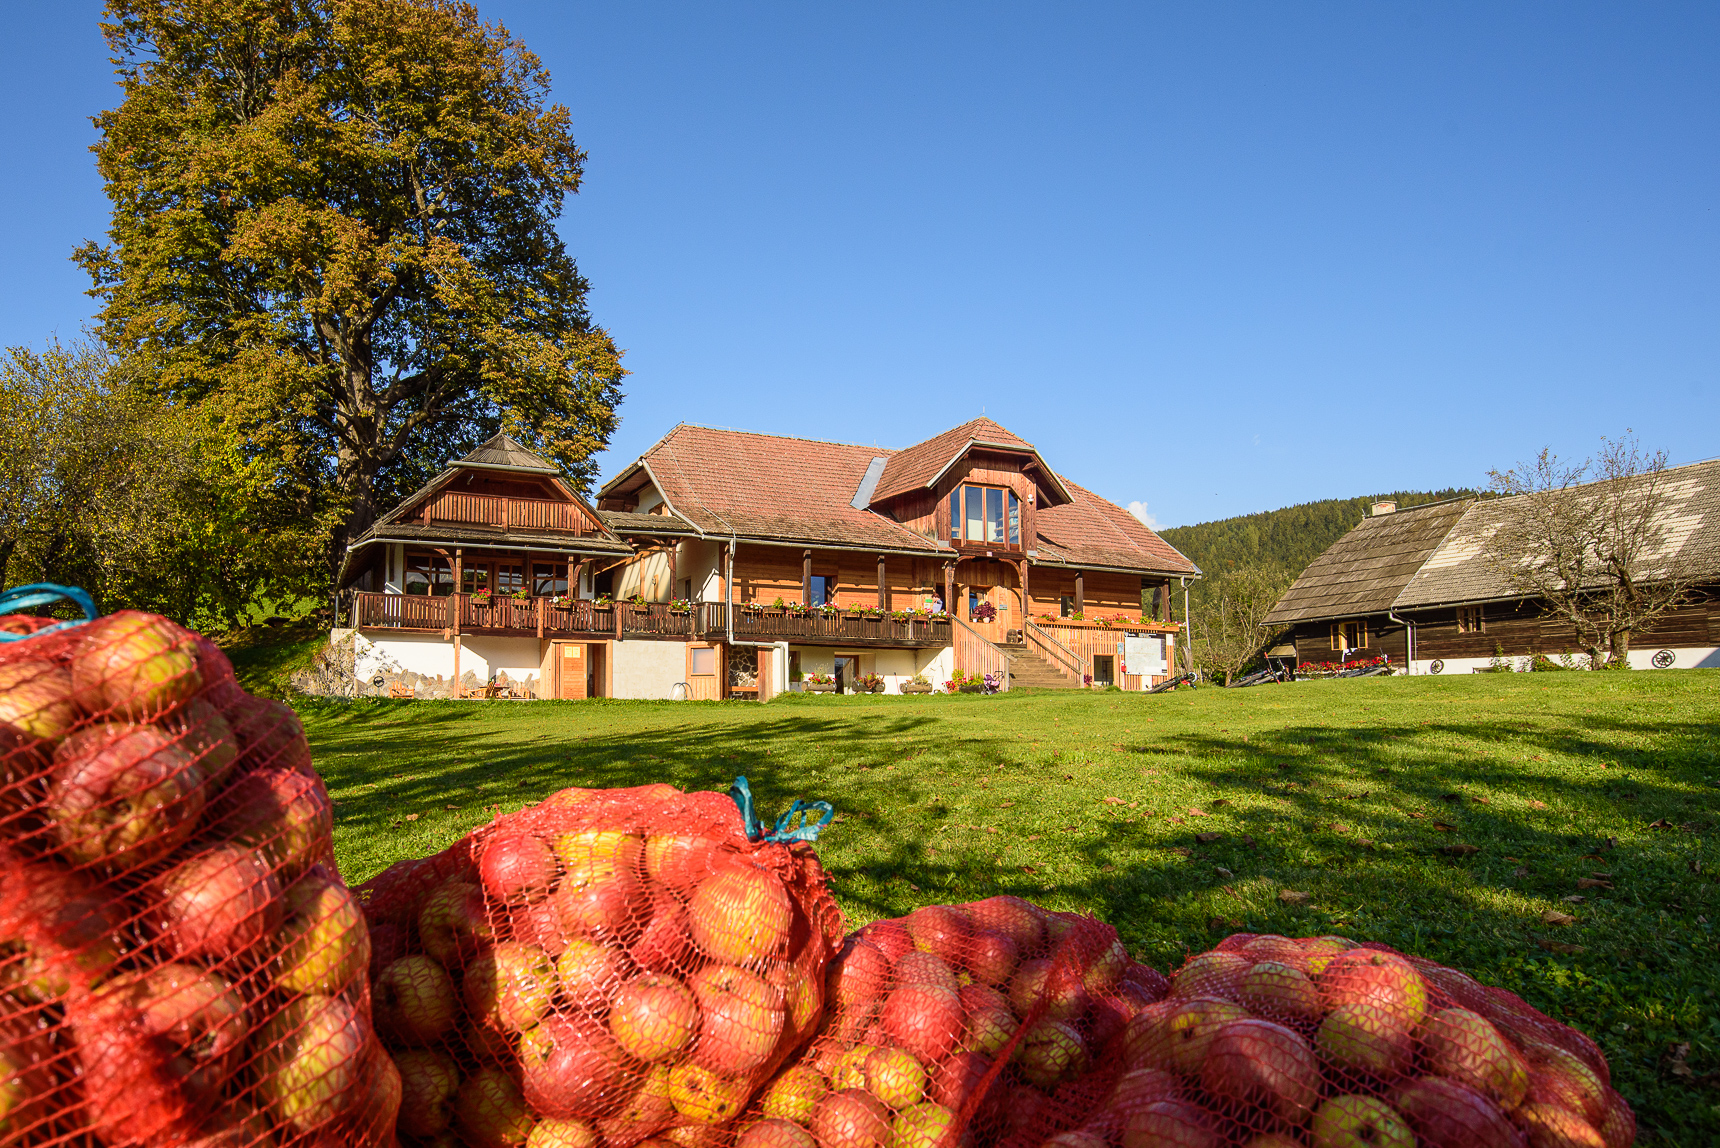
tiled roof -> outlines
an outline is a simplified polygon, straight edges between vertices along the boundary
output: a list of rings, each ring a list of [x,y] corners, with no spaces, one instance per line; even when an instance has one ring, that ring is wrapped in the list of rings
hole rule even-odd
[[[692,535],[697,534],[697,529],[684,518],[674,514],[640,513],[599,510],[598,517],[617,535],[664,535],[669,534]]]
[[[981,417],[956,427],[915,445],[891,454],[872,497],[874,502],[881,502],[897,495],[929,484],[974,442],[1005,445],[1019,450],[1034,451],[1033,446],[992,420]]]
[[[474,466],[503,466],[537,470],[556,475],[560,473],[556,466],[533,453],[506,434],[496,434],[458,462]]]
[[[1396,597],[1395,606],[1408,608],[1518,597],[1518,593],[1482,558],[1484,548],[1518,500],[1514,498],[1476,501]],[[1668,500],[1655,522],[1668,543],[1664,558],[1690,564],[1703,577],[1720,575],[1720,460],[1667,469],[1658,476]]]
[[[1037,507],[1035,516],[1038,538],[1038,561],[1060,560],[1073,567],[1105,566],[1193,576],[1201,573],[1196,565],[1127,511],[1058,474],[1059,479],[1074,498],[1071,503]]]
[[[1269,625],[1379,613],[1390,609],[1398,595],[1463,515],[1470,500],[1454,500],[1403,509],[1389,514],[1367,517],[1314,560],[1276,604],[1266,619]]]
[[[871,462],[886,459],[882,489],[905,451],[684,425],[676,426],[641,458],[673,510],[708,533],[797,543],[947,554],[951,550],[879,513],[851,505]],[[1075,501],[1037,509],[1039,562],[1061,562],[1172,574],[1198,574],[1197,567],[1123,509],[1053,474]],[[915,463],[910,490],[938,472],[972,440],[1029,445],[990,420],[977,420],[909,449],[937,462],[928,473],[925,462]],[[627,531],[615,514],[604,512],[613,529]],[[608,485],[615,486],[633,472],[631,466]],[[873,506],[884,496],[875,492]]]

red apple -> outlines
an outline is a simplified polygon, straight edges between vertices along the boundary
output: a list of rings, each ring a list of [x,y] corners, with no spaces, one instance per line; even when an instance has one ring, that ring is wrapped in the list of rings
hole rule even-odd
[[[268,767],[237,774],[217,800],[209,821],[215,834],[258,850],[275,866],[282,880],[293,878],[314,864],[331,861],[332,805],[321,778],[307,766],[302,769]]]
[[[647,1066],[612,1115],[598,1120],[597,1127],[606,1143],[613,1145],[631,1145],[643,1140],[672,1120],[674,1111],[669,1094],[671,1065],[660,1063]]]
[[[78,864],[99,864],[118,873],[160,860],[184,843],[195,829],[206,802],[202,775],[187,753],[164,732],[152,726],[111,724],[88,727],[65,738],[56,751],[46,809],[65,856]]]
[[[260,1145],[273,1145],[275,1141],[271,1120],[244,1101],[227,1102],[204,1121],[184,1148],[256,1148]]]
[[[79,716],[71,673],[63,667],[46,659],[26,658],[0,666],[0,728],[11,728],[25,741],[56,742],[67,734]]]
[[[553,964],[542,950],[517,942],[505,941],[478,955],[467,966],[463,982],[463,993],[468,1010],[475,1019],[503,1031],[520,1032],[532,1027],[549,1009],[557,989],[557,979]]]
[[[1152,1003],[1165,998],[1169,993],[1170,981],[1164,974],[1149,966],[1137,963],[1132,963],[1123,970],[1118,991],[1141,999],[1143,1003]]]
[[[520,1148],[525,1145],[534,1123],[520,1089],[505,1071],[495,1067],[485,1066],[479,1068],[460,1085],[455,1102],[455,1119],[467,1148]]]
[[[747,1078],[729,1076],[701,1065],[689,1063],[676,1066],[670,1073],[670,1098],[679,1115],[697,1125],[720,1125],[734,1118],[747,1102],[750,1090]]]
[[[1105,1103],[1107,1107],[1125,1111],[1163,1100],[1183,1100],[1183,1090],[1181,1078],[1174,1074],[1160,1069],[1147,1068],[1127,1071],[1115,1083]]]
[[[1542,1042],[1530,1040],[1525,1042],[1524,1052],[1533,1070],[1532,1097],[1566,1105],[1582,1113],[1591,1123],[1600,1124],[1605,1120],[1609,1100],[1606,1081],[1585,1061],[1564,1048]]]
[[[1012,1059],[1029,1083],[1048,1091],[1058,1083],[1085,1070],[1088,1063],[1087,1048],[1079,1033],[1068,1024],[1048,1019],[1041,1019],[1029,1026],[1013,1052]]]
[[[1632,1148],[1636,1134],[1636,1119],[1621,1095],[1608,1089],[1608,1109],[1599,1127],[1607,1148]]]
[[[40,1009],[19,1010],[14,1007],[0,1022],[0,1135],[16,1135],[52,1117],[56,1108],[64,1105],[66,1099],[59,1093],[53,1018]]]
[[[968,916],[973,928],[999,932],[1011,937],[1023,955],[1034,952],[1044,939],[1045,925],[1039,910],[1025,900],[1011,896],[998,896],[966,905]]]
[[[603,1027],[590,1017],[550,1015],[520,1036],[519,1049],[526,1102],[539,1114],[562,1117],[592,1115],[617,1104],[627,1095],[633,1083],[625,1055]]]
[[[453,1026],[459,1015],[458,1000],[453,981],[441,965],[427,955],[408,955],[390,963],[380,974],[372,987],[372,1004],[376,1027],[392,1042],[411,1045],[429,1044]]]
[[[961,1048],[994,1056],[1006,1045],[1019,1026],[1016,1016],[1000,993],[983,985],[967,985],[960,990],[959,999],[966,1017],[966,1033]]]
[[[1291,967],[1299,971],[1305,971],[1306,956],[1302,944],[1295,940],[1276,934],[1258,935],[1242,946],[1240,952],[1256,962],[1267,961]]]
[[[557,876],[557,860],[549,845],[540,837],[523,831],[492,836],[482,844],[478,868],[481,885],[491,899],[502,904],[514,904],[540,901],[548,896]]]
[[[617,990],[611,1004],[608,1022],[611,1033],[623,1051],[643,1061],[657,1061],[672,1057],[688,1047],[700,1026],[700,1009],[687,985],[672,977],[654,973],[646,973],[630,979]]]
[[[1110,1148],[1110,1138],[1098,1130],[1075,1129],[1054,1135],[1042,1144],[1040,1148]]]
[[[766,978],[783,996],[787,1013],[786,1032],[790,1041],[797,1044],[815,1031],[822,1016],[823,1005],[821,982],[800,963],[773,966],[767,973]]]
[[[1019,962],[1019,950],[1014,940],[1005,934],[991,931],[975,933],[967,949],[965,965],[977,980],[994,985],[1008,984]]]
[[[993,1065],[992,1058],[976,1052],[964,1051],[955,1054],[934,1068],[930,1076],[927,1092],[930,1098],[947,1107],[959,1111],[972,1100],[976,1105],[976,1118],[980,1115],[989,1115],[995,1107],[993,1095],[1001,1093],[1002,1087],[988,1088],[988,1094],[981,1095],[981,1086]]]
[[[450,1056],[438,1050],[413,1049],[394,1053],[393,1058],[402,1083],[402,1096],[398,1124],[399,1130],[412,1137],[429,1138],[445,1132],[453,1123],[453,1109],[460,1082],[458,1066]]]
[[[643,859],[646,872],[652,881],[668,889],[681,893],[688,893],[710,872],[721,846],[720,840],[706,835],[649,835],[644,840]]]
[[[237,739],[226,720],[214,705],[200,697],[192,699],[169,716],[162,724],[177,740],[179,745],[190,755],[204,777],[212,795],[224,785],[238,759]]]
[[[1134,1067],[1151,1067],[1192,1074],[1200,1072],[1216,1033],[1226,1025],[1248,1018],[1246,1010],[1233,1002],[1216,998],[1197,997],[1178,1001],[1160,1014],[1153,1011],[1161,1006],[1152,1006],[1136,1017],[1125,1039],[1127,1063]]]
[[[1301,940],[1300,945],[1303,955],[1302,968],[1310,977],[1317,978],[1323,973],[1327,965],[1338,955],[1358,947],[1356,943],[1346,938],[1334,936],[1322,936],[1317,938]]]
[[[879,949],[892,963],[914,948],[913,941],[904,924],[898,920],[878,920],[870,923],[860,929],[857,935]]]
[[[557,838],[553,844],[554,853],[561,862],[569,879],[583,885],[598,881],[622,878],[637,882],[643,874],[644,841],[639,835],[621,830],[609,829],[587,829],[567,833]]]
[[[281,1117],[302,1131],[309,1131],[348,1112],[364,1098],[360,1087],[368,1034],[362,1019],[345,1000],[316,993],[294,998],[261,1025],[252,1042],[259,1055],[258,1072],[262,1093]]]
[[[956,975],[942,958],[929,952],[911,951],[903,955],[894,962],[895,981],[899,984],[915,984],[957,991],[960,983]]]
[[[850,935],[838,955],[831,961],[827,975],[827,994],[840,1009],[853,1009],[873,1001],[880,996],[891,970],[890,959],[873,944],[857,935]]]
[[[1467,1009],[1445,1008],[1427,1014],[1421,1033],[1429,1073],[1456,1081],[1489,1095],[1507,1109],[1515,1108],[1524,1099],[1529,1087],[1528,1068],[1522,1057],[1488,1020]]]
[[[237,682],[229,658],[211,639],[199,634],[193,634],[199,673],[203,682],[201,697],[225,712],[246,695]]]
[[[121,953],[117,935],[122,923],[118,913],[123,909],[108,892],[94,888],[84,876],[47,862],[28,862],[0,855],[0,964],[0,987],[25,1001],[43,1003],[61,1000],[76,986],[87,986],[107,974],[119,961]]]
[[[1165,1000],[1142,1006],[1126,1024],[1121,1043],[1121,1050],[1124,1067],[1130,1069],[1150,1066],[1145,1059],[1149,1051],[1157,1048],[1162,1036],[1159,1030],[1163,1020],[1180,1007],[1183,1002]],[[1246,1015],[1245,1011],[1238,1009],[1239,1016]]]
[[[957,1045],[964,1028],[964,1018],[957,993],[947,989],[919,984],[903,984],[894,989],[886,999],[880,1015],[883,1028],[895,1042],[925,1060],[932,1061],[940,1059]]]
[[[754,1123],[741,1132],[735,1143],[735,1148],[818,1148],[818,1144],[807,1130],[796,1123],[787,1120],[767,1118]]]
[[[535,1124],[527,1138],[525,1148],[597,1148],[605,1142],[588,1122],[575,1119],[549,1118]],[[616,1148],[621,1148],[621,1141],[615,1141]]]
[[[1380,1098],[1357,1094],[1346,1094],[1324,1102],[1316,1112],[1311,1130],[1313,1148],[1416,1148],[1416,1138],[1399,1112]]]
[[[1404,958],[1384,951],[1364,948],[1339,953],[1326,964],[1318,979],[1328,1010],[1348,1004],[1372,1004],[1394,1014],[1408,1027],[1414,1028],[1425,1014],[1428,1000],[1426,984],[1415,968]]]
[[[1416,1052],[1410,1030],[1403,1024],[1400,1014],[1369,1004],[1346,1004],[1333,1009],[1323,1020],[1316,1034],[1316,1047],[1321,1056],[1336,1069],[1343,1072],[1389,1079],[1406,1072]]]
[[[619,874],[584,882],[571,869],[551,895],[562,928],[569,936],[584,936],[624,943],[636,935],[644,923],[650,901],[642,885],[630,874]]]
[[[689,921],[694,942],[717,962],[734,965],[752,964],[773,955],[787,944],[793,917],[793,905],[780,879],[773,872],[736,858],[700,883],[689,901]]]
[[[881,1100],[862,1089],[852,1088],[828,1094],[817,1108],[812,1119],[811,1130],[822,1148],[881,1148],[890,1143],[890,1112]]]
[[[1314,1022],[1319,1020],[1324,1011],[1321,995],[1311,980],[1297,968],[1273,961],[1261,960],[1243,973],[1239,985],[1239,1002],[1258,1015],[1287,1022]]]
[[[1042,1005],[1041,1015],[1052,1020],[1070,1021],[1078,1018],[1087,1010],[1089,998],[1079,972],[1068,963],[1042,958],[1022,962],[1009,985],[1009,998],[1018,1016],[1025,1018]]]
[[[207,956],[223,958],[273,942],[281,927],[283,916],[282,891],[271,869],[255,852],[233,845],[221,845],[188,858],[157,881],[155,888],[157,897],[153,917],[161,946],[177,959]]]
[[[113,715],[147,721],[190,699],[201,687],[195,640],[186,630],[157,615],[126,610],[94,620],[81,629],[79,649],[72,664],[73,687],[79,706],[88,713]]]
[[[1419,1148],[1517,1148],[1522,1142],[1521,1134],[1513,1127],[1502,1110],[1489,1098],[1461,1084],[1438,1077],[1428,1076],[1409,1084],[1396,1095],[1395,1105],[1416,1135]]]
[[[1241,978],[1253,964],[1248,958],[1236,953],[1210,951],[1191,958],[1173,978],[1169,994],[1170,998],[1214,997],[1234,1001],[1239,999]]]
[[[446,968],[457,968],[474,957],[494,939],[494,931],[489,922],[482,891],[479,887],[459,880],[453,880],[444,883],[425,897],[419,913],[419,935],[425,952]]]
[[[972,936],[972,928],[966,914],[954,905],[931,905],[916,909],[909,913],[903,922],[916,949],[935,954],[950,964],[958,964],[963,960]]]
[[[781,991],[757,974],[736,966],[710,964],[690,977],[690,987],[698,1003],[700,1035],[693,1056],[695,1062],[724,1073],[736,1074],[750,1072],[768,1061],[776,1048],[786,1020]]]
[[[862,1067],[867,1089],[887,1106],[899,1110],[915,1103],[923,1096],[927,1080],[927,1074],[923,1065],[907,1050],[899,1048],[878,1048],[867,1057]]]
[[[687,914],[684,904],[666,892],[660,891],[653,898],[649,920],[638,938],[629,948],[629,953],[636,964],[645,969],[668,972],[688,968],[691,947]]]
[[[559,957],[566,949],[569,938],[561,923],[559,910],[553,902],[548,900],[509,906],[505,910],[508,923],[508,932],[512,939],[541,948],[552,957]]]
[[[1607,1148],[1607,1142],[1603,1135],[1580,1114],[1566,1107],[1529,1101],[1514,1111],[1511,1118],[1527,1135],[1529,1148]]]
[[[556,971],[563,993],[575,1004],[581,1007],[592,1007],[606,998],[621,981],[625,964],[624,956],[619,950],[585,938],[570,939],[556,962]]]
[[[881,1046],[877,1043],[861,1042],[841,1051],[829,1069],[833,1087],[838,1090],[867,1087],[864,1068],[866,1060]]]
[[[1084,974],[1083,982],[1089,993],[1096,994],[1107,992],[1114,988],[1119,981],[1124,970],[1131,962],[1121,941],[1113,937],[1107,946],[1092,962]]]
[[[1229,1023],[1215,1031],[1201,1068],[1201,1082],[1210,1094],[1240,1103],[1258,1105],[1288,1124],[1307,1123],[1320,1096],[1321,1080],[1317,1059],[1305,1041],[1294,1031],[1266,1020],[1246,1019]]]
[[[1122,1148],[1219,1148],[1224,1142],[1214,1130],[1215,1122],[1211,1114],[1192,1104],[1176,1100],[1161,1100],[1142,1105],[1123,1114],[1119,1120],[1119,1141]]]
[[[301,721],[291,707],[275,700],[245,695],[226,712],[239,747],[240,759],[250,768],[297,770],[311,770],[311,757]]]

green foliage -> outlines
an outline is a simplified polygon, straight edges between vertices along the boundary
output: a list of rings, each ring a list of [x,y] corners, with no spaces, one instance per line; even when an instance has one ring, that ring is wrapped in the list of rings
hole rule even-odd
[[[0,585],[47,581],[83,586],[105,611],[128,607],[152,610],[201,628],[218,629],[236,623],[258,599],[291,599],[315,581],[319,566],[318,541],[302,524],[308,508],[290,484],[251,484],[258,471],[236,467],[221,425],[203,409],[168,401],[130,377],[126,363],[94,346],[52,343],[39,352],[19,347],[0,356],[0,432],[9,448],[0,454]]]
[[[548,74],[523,44],[464,4],[435,0],[315,0],[283,5],[240,0],[110,0],[103,29],[122,81],[123,103],[97,117],[97,160],[113,209],[107,244],[88,243],[77,252],[101,299],[100,333],[109,346],[133,355],[157,392],[217,425],[246,484],[262,486],[287,480],[327,496],[321,519],[331,561],[383,508],[481,438],[504,428],[587,484],[616,421],[621,354],[585,309],[587,286],[554,229],[565,195],[577,191],[584,157],[570,137],[567,108],[547,103]]]
[[[745,772],[762,811],[774,814],[799,797],[830,800],[841,817],[816,846],[851,926],[925,905],[1009,893],[1114,923],[1131,953],[1164,970],[1236,931],[1344,935],[1381,942],[1461,968],[1594,1037],[1641,1121],[1643,1148],[1720,1144],[1720,1098],[1701,1078],[1720,1069],[1720,960],[1713,923],[1720,914],[1720,850],[1713,797],[1720,770],[1713,741],[1720,705],[1711,670],[1573,674],[1353,679],[1151,696],[1092,691],[918,697],[780,698],[768,704],[622,701],[298,703],[336,805],[335,851],[348,880],[362,880],[394,861],[442,850],[463,834],[568,785],[619,786],[661,781],[720,792]],[[1662,1070],[1668,1045],[1689,1042],[1692,1080]],[[1606,871],[1612,886],[1580,890],[1577,880]],[[1577,918],[1565,928],[1542,923],[1548,909]],[[1306,905],[1278,901],[1286,888],[1312,894]],[[1479,847],[1467,857],[1444,852],[1454,841]]]

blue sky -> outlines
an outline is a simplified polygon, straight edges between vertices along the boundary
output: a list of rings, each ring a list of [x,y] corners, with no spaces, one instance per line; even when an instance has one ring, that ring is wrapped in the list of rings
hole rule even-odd
[[[1321,498],[1470,483],[1545,446],[1580,457],[1627,426],[1680,462],[1720,455],[1720,6],[1709,4],[904,5],[508,3],[480,3],[544,57],[591,161],[561,229],[593,285],[592,309],[627,351],[628,394],[606,474],[647,447],[677,420],[900,447],[983,412],[1036,443],[1054,467],[1169,526]],[[92,310],[68,251],[106,226],[87,117],[116,99],[91,3],[11,4],[1,57],[0,344],[75,335]]]

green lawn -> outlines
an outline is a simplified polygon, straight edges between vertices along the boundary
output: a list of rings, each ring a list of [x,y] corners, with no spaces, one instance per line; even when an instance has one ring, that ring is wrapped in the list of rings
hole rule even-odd
[[[855,924],[925,904],[1011,892],[1111,921],[1137,956],[1163,969],[1235,930],[1350,934],[1458,966],[1589,1032],[1609,1054],[1618,1086],[1640,1113],[1644,1144],[1720,1144],[1720,953],[1716,944],[1720,754],[1720,673],[1672,672],[1359,680],[1150,696],[1097,692],[915,698],[790,696],[765,706],[739,703],[313,703],[302,706],[318,762],[337,804],[336,849],[348,880],[364,880],[395,860],[440,850],[469,828],[567,785],[624,785],[666,780],[686,788],[724,788],[736,773],[750,777],[762,811],[773,814],[797,796],[829,799],[842,815],[819,845],[839,898]],[[1685,1076],[1666,1061],[1669,1045],[1689,1043]],[[1568,926],[1543,923],[1548,911],[1575,916]],[[1284,890],[1310,894],[1300,905],[1279,899]]]

